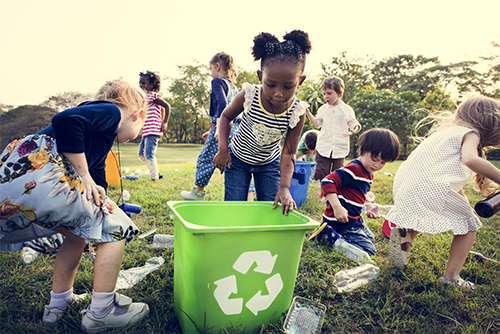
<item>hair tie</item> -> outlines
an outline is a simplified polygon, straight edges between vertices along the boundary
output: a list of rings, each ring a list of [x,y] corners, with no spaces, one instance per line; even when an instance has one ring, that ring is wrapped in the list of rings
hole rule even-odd
[[[298,44],[293,41],[287,40],[289,41],[280,42],[274,41],[276,42],[267,42],[265,45],[265,51],[267,56],[273,56],[277,54],[294,54],[299,60],[303,58],[303,53],[301,48]]]

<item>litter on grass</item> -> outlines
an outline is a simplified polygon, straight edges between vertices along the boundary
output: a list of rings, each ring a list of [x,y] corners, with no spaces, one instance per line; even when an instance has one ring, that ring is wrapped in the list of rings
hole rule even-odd
[[[285,319],[284,326],[285,333],[292,334],[311,334],[320,333],[326,310],[326,306],[322,304],[303,297],[297,296],[293,298],[292,304]]]
[[[165,260],[161,257],[153,257],[146,261],[145,265],[141,267],[130,268],[126,270],[122,270],[119,272],[118,279],[116,285],[116,290],[123,289],[127,289],[132,287],[147,276],[150,273],[160,268],[164,264]]]

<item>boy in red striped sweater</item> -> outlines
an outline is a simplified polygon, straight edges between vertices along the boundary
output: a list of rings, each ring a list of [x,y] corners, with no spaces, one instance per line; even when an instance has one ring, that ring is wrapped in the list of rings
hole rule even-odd
[[[327,206],[323,215],[323,224],[320,228],[323,236],[333,244],[341,236],[353,245],[373,256],[376,252],[373,234],[363,220],[361,216],[362,208],[366,200],[366,195],[370,190],[373,179],[373,173],[382,169],[386,163],[396,160],[399,154],[399,140],[396,134],[387,129],[375,128],[367,131],[360,135],[358,142],[360,156],[343,167],[332,172],[321,181],[322,194],[327,200]]]

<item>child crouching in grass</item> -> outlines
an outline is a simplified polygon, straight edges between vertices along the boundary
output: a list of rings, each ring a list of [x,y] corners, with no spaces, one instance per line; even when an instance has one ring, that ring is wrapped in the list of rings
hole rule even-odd
[[[330,243],[334,244],[338,238],[343,238],[356,247],[371,255],[377,254],[374,244],[374,235],[362,219],[361,212],[366,200],[366,195],[370,190],[373,179],[373,173],[382,169],[386,163],[395,161],[399,154],[399,140],[396,134],[387,129],[375,128],[365,132],[359,137],[358,144],[360,154],[359,158],[353,160],[343,167],[334,171],[321,180],[322,197],[327,197],[327,206],[323,215],[323,224],[313,235],[323,235]]]

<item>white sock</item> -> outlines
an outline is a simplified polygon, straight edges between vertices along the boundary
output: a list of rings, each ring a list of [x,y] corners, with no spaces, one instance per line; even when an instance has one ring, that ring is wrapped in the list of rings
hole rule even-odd
[[[56,307],[61,309],[65,309],[68,304],[72,301],[73,295],[73,287],[68,290],[60,293],[54,293],[52,290],[50,293],[51,298],[50,300],[49,307],[51,308]]]
[[[114,304],[115,291],[109,292],[96,292],[93,290],[91,303],[90,306],[90,310],[98,317],[102,317],[106,315]]]

